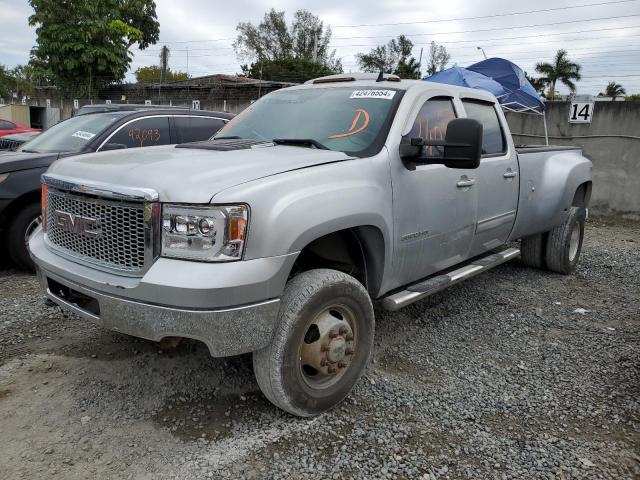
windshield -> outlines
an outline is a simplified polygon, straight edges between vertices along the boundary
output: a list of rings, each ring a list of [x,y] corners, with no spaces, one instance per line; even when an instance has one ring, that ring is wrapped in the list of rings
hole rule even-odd
[[[403,92],[398,90],[386,88],[354,88],[334,87],[332,88],[311,88],[279,90],[264,97],[243,111],[218,132],[214,138],[237,137],[244,139],[264,140],[269,141],[276,139],[299,139],[312,140],[331,150],[357,155],[376,154],[386,139],[390,124],[397,105]]]
[[[53,126],[26,144],[21,147],[18,151],[45,153],[78,152],[82,150],[92,138],[101,133],[110,125],[121,118],[121,114],[96,114],[94,115],[77,116],[61,122]]]

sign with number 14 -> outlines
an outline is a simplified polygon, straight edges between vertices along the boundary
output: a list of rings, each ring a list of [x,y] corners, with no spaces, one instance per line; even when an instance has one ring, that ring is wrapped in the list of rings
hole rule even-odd
[[[594,107],[594,102],[572,102],[571,105],[569,115],[569,123],[591,123],[593,115]]]

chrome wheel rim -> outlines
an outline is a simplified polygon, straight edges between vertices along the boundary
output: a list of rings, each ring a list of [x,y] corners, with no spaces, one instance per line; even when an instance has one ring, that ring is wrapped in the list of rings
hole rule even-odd
[[[24,241],[25,245],[28,245],[29,240],[31,236],[37,228],[37,227],[41,225],[42,221],[42,216],[38,216],[30,222],[27,226],[25,230],[24,237]]]
[[[355,337],[355,315],[351,309],[344,305],[332,305],[322,310],[308,325],[299,350],[299,367],[302,378],[308,387],[314,389],[325,389],[338,382],[349,368],[355,353],[356,344]]]
[[[577,223],[571,234],[569,248],[569,262],[573,262],[577,256],[579,247],[582,225],[579,223]]]

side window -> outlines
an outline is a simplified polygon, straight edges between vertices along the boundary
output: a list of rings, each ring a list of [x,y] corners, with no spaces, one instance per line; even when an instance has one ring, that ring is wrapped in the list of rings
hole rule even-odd
[[[14,130],[16,127],[17,126],[13,123],[9,121],[4,120],[0,120],[0,130]]]
[[[446,135],[447,126],[450,120],[457,118],[451,98],[437,98],[430,99],[424,103],[417,116],[413,126],[410,132],[410,138],[417,137],[429,140],[444,140]],[[425,147],[421,156],[441,156],[443,152],[441,147]]]
[[[482,155],[489,155],[502,153],[506,151],[506,145],[501,125],[494,104],[469,100],[462,100],[468,117],[479,121],[483,127],[483,134]]]
[[[166,145],[170,143],[169,126],[169,122],[168,117],[152,117],[136,120],[120,128],[108,141],[108,143],[122,144],[128,148],[145,147],[149,146]]]
[[[201,141],[207,140],[213,136],[224,124],[223,120],[216,118],[197,116],[190,117],[180,116],[174,117],[174,124],[176,128],[178,137],[178,142],[181,143]]]

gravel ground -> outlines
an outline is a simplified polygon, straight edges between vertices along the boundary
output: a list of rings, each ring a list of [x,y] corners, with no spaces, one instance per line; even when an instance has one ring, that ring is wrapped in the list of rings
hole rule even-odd
[[[376,349],[370,370],[340,408],[307,421],[282,413],[263,399],[252,376],[250,356],[213,360],[198,342],[184,342],[176,348],[161,350],[158,344],[105,331],[44,304],[34,277],[7,269],[0,270],[0,468],[5,478],[180,478],[268,478],[577,479],[640,479],[640,222],[604,217],[589,221],[581,263],[575,275],[565,276],[525,268],[515,261],[394,314],[377,311]]]

